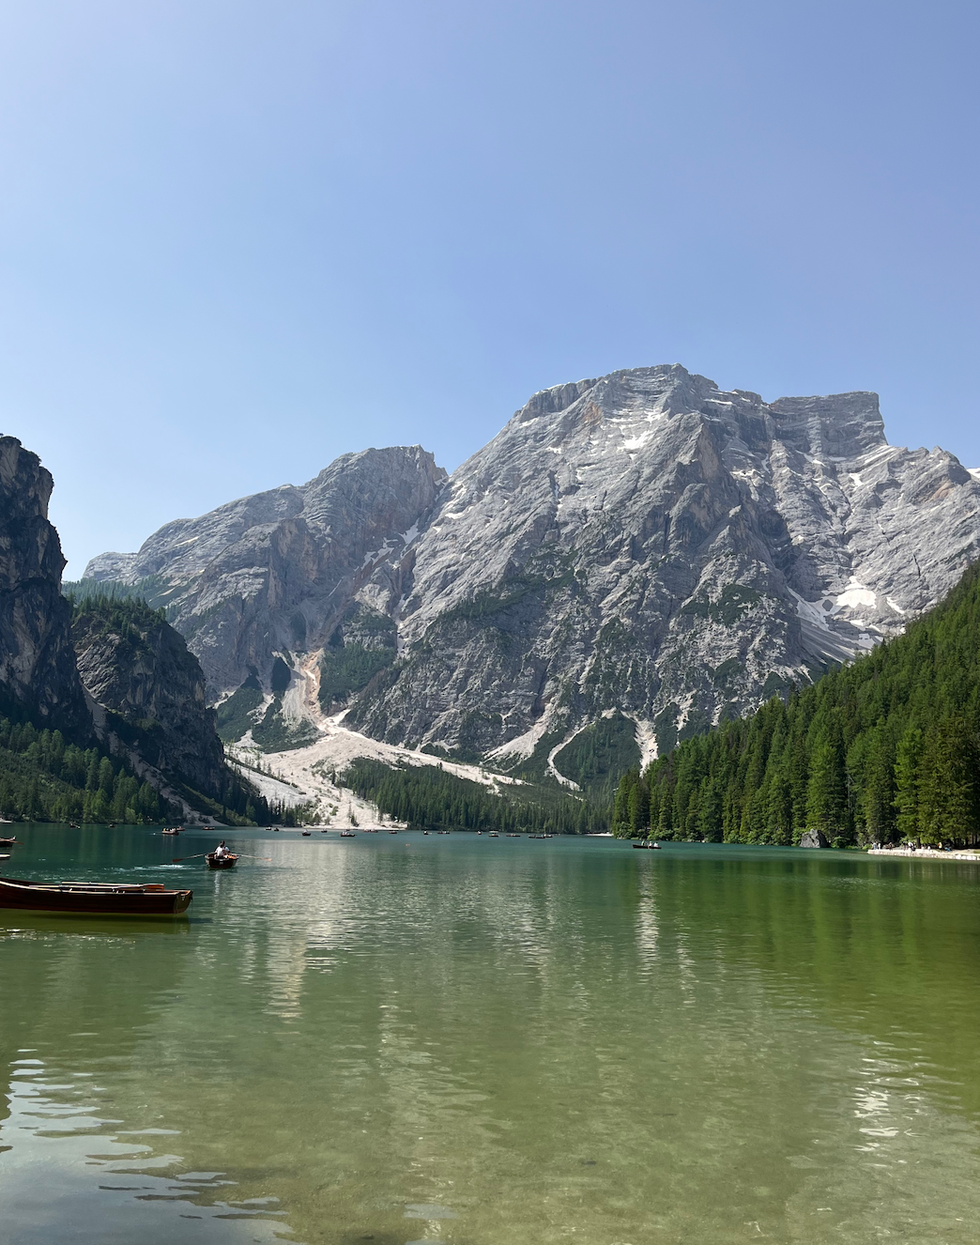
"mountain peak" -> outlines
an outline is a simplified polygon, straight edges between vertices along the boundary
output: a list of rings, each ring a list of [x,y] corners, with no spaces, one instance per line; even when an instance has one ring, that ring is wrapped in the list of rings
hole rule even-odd
[[[585,727],[632,720],[645,753],[733,714],[902,630],[908,617],[936,602],[980,551],[980,484],[950,456],[889,447],[874,393],[782,398],[770,403],[745,388],[728,390],[678,364],[659,364],[553,386],[533,395],[494,438],[448,477],[420,447],[393,447],[342,456],[306,485],[263,494],[160,529],[130,561],[117,556],[100,564],[157,588],[207,672],[211,696],[242,691],[251,721],[266,739],[301,726],[315,735],[326,711],[346,706],[346,724],[399,747],[443,749],[469,759],[531,758],[540,771],[574,777],[562,752]],[[272,678],[284,661],[291,667],[288,689]]]
[[[855,458],[887,444],[883,420],[880,413],[878,394],[868,391],[856,391],[837,395],[781,398],[770,404],[769,408],[775,420],[780,440],[806,453],[840,459]]]

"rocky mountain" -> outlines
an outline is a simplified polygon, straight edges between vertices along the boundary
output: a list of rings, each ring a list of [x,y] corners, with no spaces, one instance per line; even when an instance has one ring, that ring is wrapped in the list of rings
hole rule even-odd
[[[113,753],[126,752],[138,773],[151,766],[169,787],[187,787],[223,802],[230,777],[216,730],[215,713],[207,705],[203,672],[181,636],[159,615],[141,602],[92,598],[79,602],[71,629],[79,674],[92,700],[98,735],[111,744]]]
[[[16,717],[27,716],[43,726],[59,728],[74,737],[91,737],[91,723],[77,671],[71,636],[71,606],[60,594],[61,575],[65,564],[57,532],[46,517],[54,480],[36,455],[24,449],[16,437],[0,436],[0,712]]]
[[[328,641],[358,593],[398,599],[412,564],[405,552],[431,509],[446,477],[431,455],[415,445],[344,455],[301,488],[289,485],[235,501],[197,519],[178,520],[157,531],[135,554],[104,554],[88,563],[84,578],[141,587],[152,604],[163,605],[203,665],[213,698],[238,689],[250,676],[271,689],[277,655],[316,654]]]
[[[101,555],[85,574],[145,587],[164,603],[206,670],[212,695],[244,697],[234,731],[251,723],[281,745],[274,721],[307,722],[311,738],[322,715],[346,705],[345,723],[379,740],[575,781],[603,749],[648,756],[902,630],[907,620],[936,602],[980,553],[980,484],[950,453],[892,447],[886,442],[876,394],[764,400],[750,391],[726,391],[676,365],[627,370],[542,391],[448,480],[423,450],[390,449],[343,457],[303,488],[284,487],[163,528],[134,555]]]
[[[219,816],[226,804],[231,813],[245,813],[251,794],[225,763],[212,709],[207,706],[202,670],[180,635],[158,614],[135,601],[90,600],[76,611],[60,590],[64,560],[57,532],[46,517],[54,480],[38,458],[13,437],[0,437],[0,717],[5,719],[6,810],[21,809],[24,815],[82,815],[81,793],[73,797],[79,780],[89,796],[85,773],[74,775],[65,750],[87,749],[85,756],[113,758],[105,782],[129,782],[119,804],[124,810],[144,779],[178,812],[202,809]],[[33,730],[45,757],[22,756],[10,735]],[[33,791],[26,800],[24,779],[34,773]],[[145,812],[148,801],[135,800]]]

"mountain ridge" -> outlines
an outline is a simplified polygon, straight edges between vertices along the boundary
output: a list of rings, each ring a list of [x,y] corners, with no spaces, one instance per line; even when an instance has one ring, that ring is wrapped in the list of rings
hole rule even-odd
[[[551,387],[532,396],[491,441],[448,477],[420,447],[347,455],[314,477],[322,514],[306,501],[297,513],[293,485],[255,495],[276,510],[275,520],[221,533],[222,513],[237,506],[243,523],[250,498],[159,530],[136,555],[100,555],[85,575],[150,583],[153,604],[165,604],[207,673],[211,698],[221,704],[253,678],[263,702],[248,711],[256,724],[278,716],[326,738],[329,715],[382,742],[575,784],[554,760],[586,728],[620,735],[622,714],[634,724],[638,753],[647,760],[683,736],[735,715],[902,630],[907,619],[936,603],[980,552],[980,483],[948,452],[889,446],[875,393],[763,400],[750,390],[725,390],[676,364],[633,369]],[[290,669],[290,685],[276,704],[270,680],[277,659]]]

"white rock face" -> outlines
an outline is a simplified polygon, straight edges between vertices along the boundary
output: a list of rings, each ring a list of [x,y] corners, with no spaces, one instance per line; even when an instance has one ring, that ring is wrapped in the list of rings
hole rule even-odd
[[[161,529],[136,555],[102,555],[85,574],[134,582],[154,575],[161,599],[177,602],[177,622],[219,694],[236,688],[251,668],[267,681],[274,652],[288,649],[307,676],[325,642],[349,643],[336,629],[357,603],[370,610],[356,622],[360,645],[380,617],[396,624],[398,659],[348,699],[347,724],[377,739],[409,748],[437,745],[470,760],[488,756],[505,766],[533,753],[542,767],[561,775],[563,745],[585,726],[621,711],[636,723],[638,742],[648,756],[676,737],[755,706],[766,696],[903,629],[908,619],[936,602],[980,553],[980,482],[942,450],[907,450],[888,446],[874,393],[763,401],[753,392],[726,391],[676,365],[631,370],[542,391],[448,481],[421,449],[372,451],[339,460],[303,489],[288,486]]]
[[[201,661],[214,699],[237,688],[251,672],[268,683],[276,654],[301,655],[321,649],[355,594],[383,563],[379,582],[390,582],[390,591],[400,591],[405,531],[427,513],[447,476],[430,454],[417,446],[374,449],[342,456],[303,487],[289,485],[235,501],[199,518],[173,521],[151,536],[136,554],[103,554],[89,562],[84,577],[144,586],[151,604],[172,606],[173,622]]]
[[[416,544],[412,590],[397,610],[404,663],[395,681],[360,698],[347,721],[394,743],[440,743],[466,753],[525,754],[546,746],[550,757],[573,732],[615,706],[634,719],[650,750],[671,741],[675,729],[700,727],[756,705],[765,695],[901,630],[909,617],[938,601],[979,552],[980,488],[951,454],[889,447],[874,393],[782,400],[767,405],[753,392],[726,392],[677,365],[622,372],[537,393],[493,441],[460,468]]]

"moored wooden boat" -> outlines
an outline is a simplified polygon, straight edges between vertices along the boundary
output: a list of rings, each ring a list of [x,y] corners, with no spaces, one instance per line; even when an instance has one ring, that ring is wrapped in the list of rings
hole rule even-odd
[[[14,837],[0,837],[0,846],[9,846],[16,845],[20,842]]]
[[[208,853],[205,857],[208,867],[214,869],[225,869],[232,868],[237,862],[238,858],[237,854],[230,853],[222,857],[216,856],[216,853]]]
[[[53,882],[40,882],[0,877],[0,907],[29,911],[80,914],[143,916],[169,916],[184,913],[192,900],[193,892],[189,890],[170,891],[162,884],[120,884],[71,881]]]

